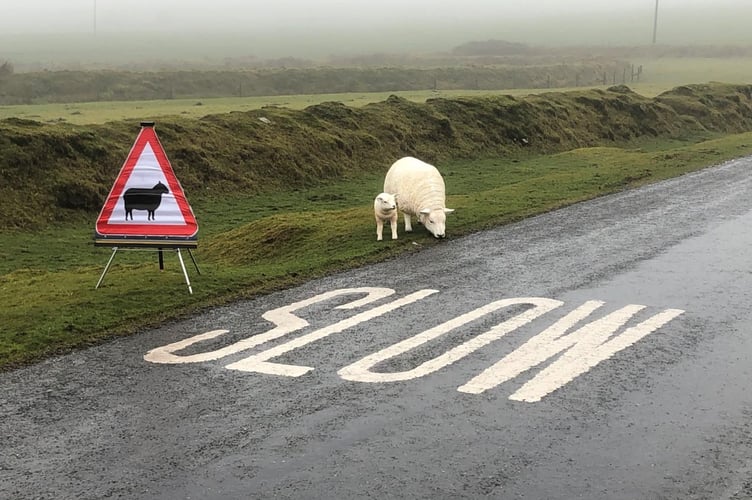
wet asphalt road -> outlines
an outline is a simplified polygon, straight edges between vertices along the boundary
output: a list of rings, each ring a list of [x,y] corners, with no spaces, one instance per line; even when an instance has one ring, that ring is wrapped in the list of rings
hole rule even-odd
[[[645,188],[584,203],[489,232],[452,240],[393,261],[317,280],[301,287],[211,311],[194,318],[0,375],[0,498],[154,498],[158,499],[323,498],[739,499],[752,497],[752,307],[752,159],[743,159]],[[387,288],[371,303],[350,309],[334,308],[368,296],[342,289]],[[557,332],[550,330],[591,304],[600,308]],[[164,346],[215,331],[213,338],[179,348]],[[622,328],[614,317],[626,309]]]

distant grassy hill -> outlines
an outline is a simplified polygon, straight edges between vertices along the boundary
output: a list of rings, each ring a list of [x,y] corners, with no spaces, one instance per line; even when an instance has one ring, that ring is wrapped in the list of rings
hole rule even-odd
[[[271,107],[258,110],[207,116],[201,119],[165,118],[157,123],[157,130],[184,188],[195,197],[229,193],[259,193],[281,188],[301,188],[348,175],[382,171],[399,156],[412,155],[436,162],[454,159],[481,158],[513,152],[550,153],[588,146],[618,144],[644,137],[669,138],[709,132],[735,133],[752,130],[752,85],[715,85],[682,86],[653,98],[639,96],[626,87],[536,95],[519,98],[504,96],[483,98],[431,99],[422,104],[395,97],[355,109],[333,101],[299,110]],[[26,120],[8,119],[0,121],[0,228],[38,228],[98,212],[138,130],[138,122],[115,122],[94,126],[48,125]]]

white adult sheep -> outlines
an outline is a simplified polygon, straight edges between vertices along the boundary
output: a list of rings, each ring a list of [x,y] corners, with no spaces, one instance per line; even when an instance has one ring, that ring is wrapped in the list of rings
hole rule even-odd
[[[405,224],[405,231],[412,232],[411,216],[417,216],[419,220],[435,238],[445,238],[446,214],[455,211],[445,207],[445,183],[440,173],[434,166],[413,157],[403,157],[392,164],[386,175],[384,185],[384,192],[397,194],[399,202],[399,210],[403,213]]]
[[[391,227],[392,239],[398,239],[397,233],[398,213],[396,199],[394,194],[383,192],[378,195],[374,201],[374,211],[377,228],[377,242],[382,240],[384,222],[389,221]]]

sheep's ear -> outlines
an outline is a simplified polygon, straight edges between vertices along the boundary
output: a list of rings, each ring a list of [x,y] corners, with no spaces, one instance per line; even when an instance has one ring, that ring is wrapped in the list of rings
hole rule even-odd
[[[396,201],[398,197],[398,195],[399,194],[395,193],[391,196],[393,196]]]
[[[427,208],[420,211],[421,214],[426,214],[426,215],[431,213],[431,210]]]
[[[444,211],[445,214],[451,213],[455,211],[455,209],[453,209],[445,208]]]

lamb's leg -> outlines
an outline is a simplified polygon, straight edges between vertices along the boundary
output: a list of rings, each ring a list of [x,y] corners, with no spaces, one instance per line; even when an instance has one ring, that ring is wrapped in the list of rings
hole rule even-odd
[[[377,217],[376,219],[376,223],[377,241],[382,241],[383,237],[383,220]]]
[[[398,214],[395,212],[390,219],[390,223],[392,235],[392,239],[398,239],[397,229],[398,223]]]

